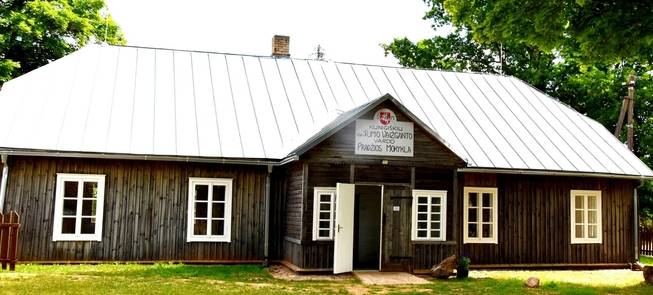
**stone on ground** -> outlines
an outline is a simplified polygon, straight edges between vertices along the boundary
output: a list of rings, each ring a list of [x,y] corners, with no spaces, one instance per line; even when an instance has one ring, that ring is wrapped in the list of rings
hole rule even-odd
[[[653,285],[653,267],[649,266],[645,266],[643,270],[643,274],[645,282],[649,284]]]
[[[540,284],[540,280],[538,278],[534,277],[529,277],[526,282],[525,285],[529,288],[539,288]]]
[[[431,269],[431,276],[442,279],[446,279],[449,277],[454,275],[454,271],[458,265],[458,259],[457,255],[453,255],[441,261],[439,265],[434,265]]]

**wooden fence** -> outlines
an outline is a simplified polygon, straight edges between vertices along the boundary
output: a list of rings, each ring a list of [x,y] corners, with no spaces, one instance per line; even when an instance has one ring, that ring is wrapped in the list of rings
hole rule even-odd
[[[9,271],[14,271],[17,260],[17,246],[20,224],[20,216],[15,211],[11,211],[5,216],[0,212],[0,261],[2,264],[2,269],[6,270],[9,264]]]
[[[645,230],[640,229],[639,233],[640,251],[640,255],[653,256],[653,230],[649,229]]]

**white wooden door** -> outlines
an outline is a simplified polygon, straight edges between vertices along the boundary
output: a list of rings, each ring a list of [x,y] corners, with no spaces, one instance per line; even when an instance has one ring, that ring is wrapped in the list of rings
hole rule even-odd
[[[350,272],[353,270],[353,250],[354,228],[355,184],[337,183],[336,196],[336,216],[334,242],[334,261],[333,270],[334,274]]]

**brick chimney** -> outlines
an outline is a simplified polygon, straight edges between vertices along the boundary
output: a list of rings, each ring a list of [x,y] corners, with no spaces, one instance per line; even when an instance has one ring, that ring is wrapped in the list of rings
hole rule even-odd
[[[272,56],[275,57],[290,57],[289,48],[289,36],[278,35],[274,35],[274,36],[272,40]]]

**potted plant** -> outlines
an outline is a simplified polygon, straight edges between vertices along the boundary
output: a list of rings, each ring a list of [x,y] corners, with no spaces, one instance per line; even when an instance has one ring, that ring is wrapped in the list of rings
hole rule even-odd
[[[470,258],[463,256],[459,259],[457,268],[456,277],[460,279],[467,278],[469,275],[469,266],[471,262]]]

